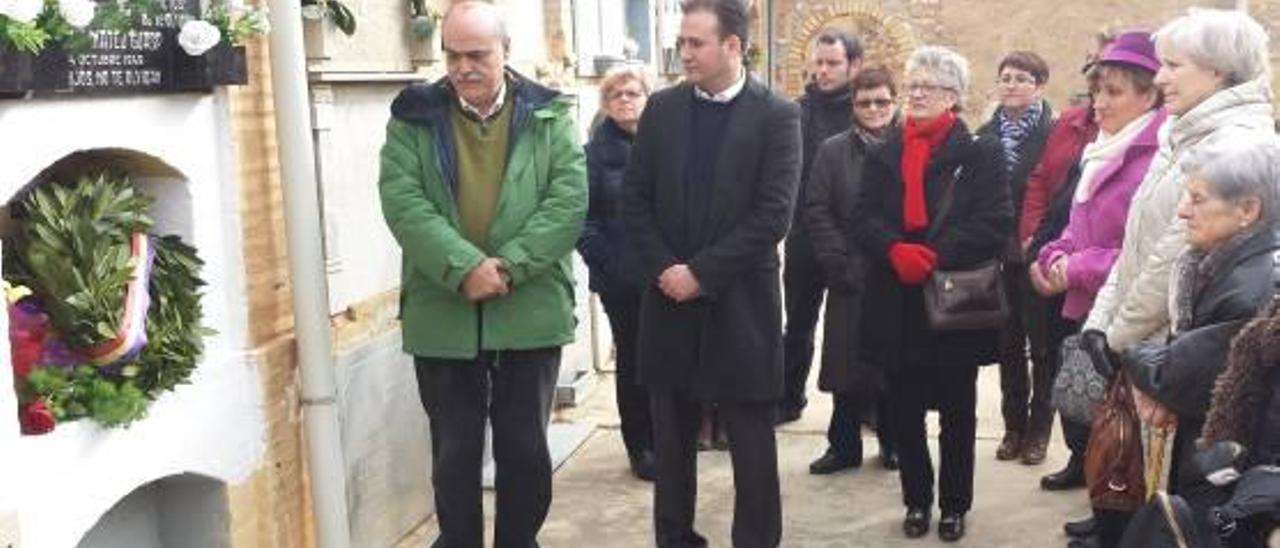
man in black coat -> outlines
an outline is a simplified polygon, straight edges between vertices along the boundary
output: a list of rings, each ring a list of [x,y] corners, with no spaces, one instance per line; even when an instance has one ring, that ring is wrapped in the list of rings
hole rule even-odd
[[[642,116],[624,182],[622,213],[646,287],[642,296],[638,342],[639,381],[651,390],[657,472],[655,491],[654,526],[657,546],[706,546],[706,540],[693,529],[696,494],[696,437],[703,403],[716,402],[725,420],[730,440],[736,491],[733,542],[735,546],[778,546],[781,536],[781,512],[773,418],[783,381],[778,247],[791,219],[801,165],[798,107],[774,95],[746,73],[741,58],[747,44],[749,21],[742,0],[685,0],[679,41],[686,82],[654,94]]]
[[[786,312],[786,325],[784,333],[785,371],[785,389],[778,416],[778,423],[794,421],[799,418],[806,404],[805,387],[814,353],[815,330],[826,284],[825,277],[815,255],[812,242],[799,218],[801,208],[797,207],[791,230],[786,239],[783,277]],[[848,129],[852,122],[851,80],[861,66],[862,48],[857,39],[843,31],[828,30],[817,35],[811,53],[812,81],[806,86],[804,95],[800,97],[803,156],[802,172],[797,203],[804,203],[810,172],[819,147],[825,140]]]

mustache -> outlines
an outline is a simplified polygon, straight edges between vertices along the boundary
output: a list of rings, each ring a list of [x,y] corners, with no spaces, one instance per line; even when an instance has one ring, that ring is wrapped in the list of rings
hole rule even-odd
[[[483,82],[484,76],[480,72],[472,71],[468,71],[458,74],[457,78],[459,81],[468,83],[479,82]]]

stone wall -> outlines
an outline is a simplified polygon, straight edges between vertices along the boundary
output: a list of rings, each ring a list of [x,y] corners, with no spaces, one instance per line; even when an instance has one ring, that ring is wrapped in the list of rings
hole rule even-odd
[[[1005,0],[772,0],[775,31],[773,75],[780,90],[795,97],[800,92],[804,76],[803,55],[813,34],[830,25],[853,30],[863,36],[872,62],[887,62],[893,70],[901,70],[904,51],[915,45],[933,43],[954,47],[971,61],[973,87],[964,104],[975,117],[987,109],[995,78],[995,70],[1001,56],[1012,49],[1030,49],[1044,56],[1052,69],[1047,96],[1056,105],[1065,105],[1070,97],[1086,90],[1079,71],[1087,54],[1094,48],[1096,34],[1103,29],[1154,29],[1193,6],[1231,8],[1237,4],[1234,0],[1199,1],[1181,0],[1100,0],[1012,2]],[[1275,35],[1280,28],[1280,0],[1251,0],[1250,12]],[[1280,52],[1280,40],[1272,40],[1273,51]]]

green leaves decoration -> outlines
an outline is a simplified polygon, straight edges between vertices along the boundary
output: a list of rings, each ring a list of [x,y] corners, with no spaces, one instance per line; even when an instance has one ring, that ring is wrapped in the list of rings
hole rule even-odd
[[[47,183],[27,193],[17,209],[22,227],[6,266],[6,276],[32,289],[61,340],[74,352],[116,338],[122,319],[127,286],[134,266],[129,239],[134,232],[150,230],[152,222],[147,212],[153,200],[137,192],[127,178],[102,175],[81,178],[73,184]],[[35,368],[28,377],[22,399],[44,398],[59,422],[88,417],[107,427],[124,426],[145,416],[149,403],[163,393],[189,381],[203,351],[203,337],[214,333],[202,326],[201,292],[206,284],[199,276],[203,263],[194,248],[172,235],[152,238],[155,255],[149,290],[151,298],[146,327],[148,342],[134,362],[99,368],[86,364],[71,368],[47,365]]]

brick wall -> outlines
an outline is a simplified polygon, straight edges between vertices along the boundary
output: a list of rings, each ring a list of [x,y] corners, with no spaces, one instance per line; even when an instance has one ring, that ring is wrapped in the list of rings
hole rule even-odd
[[[249,48],[250,85],[231,89],[230,104],[233,137],[238,151],[236,178],[240,184],[242,226],[249,310],[248,317],[250,350],[261,377],[265,408],[267,451],[259,469],[247,482],[230,487],[229,496],[233,545],[240,547],[303,547],[312,545],[311,511],[305,471],[305,451],[302,441],[297,360],[295,354],[280,174],[277,158],[270,67],[266,40],[258,40]]]

